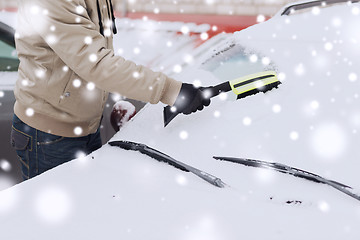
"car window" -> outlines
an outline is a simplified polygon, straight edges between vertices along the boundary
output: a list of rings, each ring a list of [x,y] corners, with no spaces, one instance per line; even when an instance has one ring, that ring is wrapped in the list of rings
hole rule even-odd
[[[0,40],[0,71],[17,71],[19,64],[19,60],[18,60],[15,48],[11,46]]]

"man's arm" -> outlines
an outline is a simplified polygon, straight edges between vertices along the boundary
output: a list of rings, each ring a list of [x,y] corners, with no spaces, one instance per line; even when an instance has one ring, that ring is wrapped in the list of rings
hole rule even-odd
[[[27,5],[28,13],[28,18],[31,22],[34,28],[44,41],[62,60],[67,66],[83,79],[89,82],[93,82],[98,88],[111,92],[115,92],[127,97],[147,102],[156,103],[160,101],[166,104],[173,105],[181,87],[181,83],[159,72],[154,72],[146,67],[138,65],[119,56],[115,56],[113,50],[107,48],[107,39],[102,35],[90,18],[87,11],[83,0],[71,1],[63,0],[57,1],[26,0],[22,3]]]

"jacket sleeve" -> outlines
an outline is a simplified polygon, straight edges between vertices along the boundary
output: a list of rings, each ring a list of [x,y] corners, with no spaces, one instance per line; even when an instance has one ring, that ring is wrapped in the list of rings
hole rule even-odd
[[[166,104],[173,105],[181,87],[181,82],[175,80],[159,72],[155,72],[144,66],[138,65],[119,56],[115,56],[113,49],[107,48],[107,40],[99,31],[89,15],[89,9],[85,9],[86,6],[83,0],[75,0],[71,1],[65,0],[57,1],[25,0],[29,10],[27,14],[28,19],[32,24],[47,46],[71,69],[84,80],[92,82],[99,88],[109,92],[118,93],[129,98],[152,103],[156,103],[160,101]]]

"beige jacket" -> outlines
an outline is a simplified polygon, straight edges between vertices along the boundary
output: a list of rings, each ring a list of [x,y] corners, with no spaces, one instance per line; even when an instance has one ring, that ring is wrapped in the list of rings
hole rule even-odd
[[[22,121],[39,130],[57,135],[68,137],[84,136],[95,132],[99,126],[104,106],[108,96],[108,92],[118,93],[129,98],[152,103],[162,102],[169,105],[173,105],[181,87],[181,83],[161,73],[154,72],[147,68],[134,63],[114,54],[112,43],[112,35],[115,30],[113,22],[113,14],[110,0],[19,0],[18,21],[18,27],[16,33],[16,45],[20,61],[19,76],[15,89],[16,102],[14,108],[15,113]]]

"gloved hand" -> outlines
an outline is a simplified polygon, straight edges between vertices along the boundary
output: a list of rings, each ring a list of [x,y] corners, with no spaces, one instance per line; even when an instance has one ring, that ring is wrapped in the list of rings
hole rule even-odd
[[[203,106],[208,106],[210,103],[210,98],[205,97],[203,93],[200,88],[198,88],[191,84],[183,83],[178,96],[174,104],[175,109],[176,107],[176,112],[185,114],[186,115],[196,112],[197,110],[201,110],[205,107]]]

